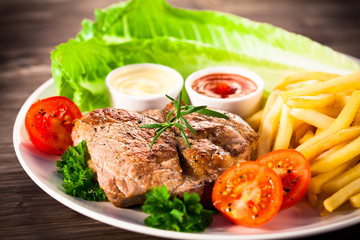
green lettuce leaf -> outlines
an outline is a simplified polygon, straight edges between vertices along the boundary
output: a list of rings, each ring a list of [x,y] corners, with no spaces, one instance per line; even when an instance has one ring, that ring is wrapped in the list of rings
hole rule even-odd
[[[292,65],[301,68],[312,68],[328,70],[342,70],[342,68],[353,70],[359,69],[359,65],[349,58],[307,38],[268,24],[260,23],[232,15],[219,12],[182,9],[175,8],[167,4],[165,0],[134,0],[129,2],[116,5],[104,10],[96,10],[96,22],[85,21],[84,30],[79,33],[78,38],[87,39],[91,36],[85,37],[85,32],[95,32],[94,36],[102,39],[105,44],[121,43],[135,39],[148,39],[167,36],[183,40],[190,40],[203,45],[210,45],[216,48],[231,51],[237,51],[255,57],[260,57],[275,62]]]
[[[113,69],[120,65],[115,59],[109,48],[99,44],[94,38],[94,40],[82,42],[71,40],[68,43],[59,45],[51,54],[52,64],[52,72],[55,83],[56,93],[59,95],[65,96],[71,99],[79,106],[82,111],[87,111],[108,106],[110,105],[106,86],[104,81],[107,74]]]
[[[247,19],[228,14],[218,12],[189,10],[175,8],[169,5],[163,0],[134,0],[113,5],[103,10],[95,10],[96,21],[92,22],[88,20],[83,20],[83,29],[75,39],[59,46],[51,53],[52,67],[57,93],[69,97],[75,101],[83,112],[110,105],[105,83],[105,78],[108,72],[115,68],[126,64],[148,62],[163,64],[174,68],[180,72],[185,78],[192,72],[205,67],[224,65],[244,67],[256,72],[264,79],[266,93],[270,92],[277,81],[286,75],[295,72],[306,70],[317,70],[333,72],[343,74],[360,69],[358,63],[344,55],[302,36],[294,34],[268,24],[254,22]]]

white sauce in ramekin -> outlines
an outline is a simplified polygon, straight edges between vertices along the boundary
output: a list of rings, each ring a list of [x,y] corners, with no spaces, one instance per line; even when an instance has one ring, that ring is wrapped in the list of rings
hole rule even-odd
[[[113,77],[108,83],[116,90],[122,93],[130,95],[139,96],[145,96],[157,94],[164,94],[170,90],[176,88],[177,82],[176,78],[173,73],[165,70],[161,68],[151,67],[138,67],[140,68],[126,70],[115,75]]]

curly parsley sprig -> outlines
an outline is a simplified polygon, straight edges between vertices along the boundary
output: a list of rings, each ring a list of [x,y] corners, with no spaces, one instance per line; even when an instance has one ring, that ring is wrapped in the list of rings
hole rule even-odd
[[[156,187],[146,193],[146,200],[142,208],[144,212],[150,214],[144,221],[145,225],[151,227],[168,230],[187,232],[201,232],[212,223],[212,217],[215,213],[215,211],[203,209],[203,206],[199,203],[200,199],[199,194],[189,194],[185,192],[183,197],[183,201],[176,197],[170,200],[170,195],[165,185]]]
[[[187,128],[196,135],[197,135],[196,131],[193,128],[183,116],[196,112],[201,114],[219,118],[230,119],[227,115],[221,113],[213,110],[207,109],[205,105],[201,106],[183,105],[182,102],[182,92],[179,93],[178,101],[171,97],[167,95],[165,96],[173,102],[175,109],[169,112],[166,118],[166,123],[161,123],[142,125],[138,127],[143,128],[154,128],[158,129],[154,132],[157,133],[151,143],[150,148],[151,149],[153,145],[159,136],[167,129],[173,126],[178,128],[182,137],[189,148],[191,148],[190,144],[185,134],[184,128]],[[171,117],[175,112],[175,116],[171,118]]]
[[[69,148],[64,153],[61,157],[61,161],[56,161],[56,166],[59,168],[58,171],[63,177],[63,186],[67,194],[72,196],[79,197],[86,200],[99,201],[106,200],[107,198],[104,191],[100,187],[98,182],[94,179],[94,175],[91,170],[87,165],[86,161],[90,158],[85,140],[74,147],[69,146]]]

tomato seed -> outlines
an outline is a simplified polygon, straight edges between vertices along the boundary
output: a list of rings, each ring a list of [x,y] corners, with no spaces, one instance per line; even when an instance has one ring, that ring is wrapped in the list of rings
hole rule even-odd
[[[258,210],[254,205],[252,209],[254,213],[258,213]]]

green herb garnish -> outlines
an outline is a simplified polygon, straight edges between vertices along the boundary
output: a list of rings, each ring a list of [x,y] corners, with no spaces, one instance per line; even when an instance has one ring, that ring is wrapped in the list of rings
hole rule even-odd
[[[182,137],[189,148],[191,148],[190,144],[184,132],[184,128],[187,128],[196,135],[197,135],[196,131],[193,128],[186,120],[183,116],[195,112],[205,115],[220,118],[229,119],[228,116],[219,112],[208,109],[205,108],[208,106],[202,106],[182,105],[182,91],[179,94],[178,100],[176,100],[167,95],[165,96],[173,102],[175,109],[169,112],[166,118],[166,122],[164,123],[151,124],[145,125],[141,125],[140,128],[157,128],[155,137],[151,143],[150,148],[151,149],[153,145],[159,136],[167,129],[173,126],[178,128]],[[175,112],[175,117],[169,118],[174,114]]]
[[[212,223],[212,217],[215,213],[215,211],[203,209],[203,206],[199,203],[200,199],[199,194],[189,194],[185,192],[183,197],[183,201],[176,197],[170,200],[170,195],[165,185],[161,187],[154,188],[146,193],[146,200],[142,208],[145,213],[152,214],[144,220],[145,225],[151,227],[168,230],[187,232],[199,232],[204,231],[206,227]]]
[[[67,194],[72,196],[79,197],[85,200],[92,200],[97,201],[106,200],[107,198],[104,192],[100,187],[98,183],[94,179],[94,175],[85,162],[90,158],[88,151],[85,140],[74,147],[69,147],[64,153],[61,157],[61,161],[57,161],[55,165],[59,168],[58,172],[63,175],[63,186]]]

